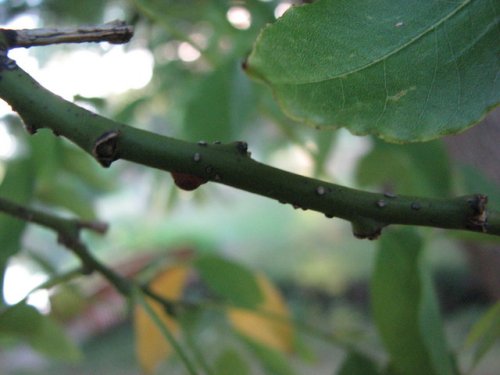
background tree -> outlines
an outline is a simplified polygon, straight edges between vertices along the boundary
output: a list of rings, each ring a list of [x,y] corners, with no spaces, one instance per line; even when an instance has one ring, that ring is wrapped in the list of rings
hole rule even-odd
[[[317,202],[337,188],[325,181],[334,181],[379,192],[375,195],[334,191],[349,198],[345,209],[335,201],[333,214],[351,220],[355,235],[375,238],[388,222],[432,224],[425,212],[445,217],[438,226],[495,231],[497,186],[481,173],[451,162],[441,141],[396,146],[371,137],[355,137],[344,131],[326,132],[304,127],[284,115],[320,127],[341,123],[357,134],[375,134],[393,141],[426,140],[468,127],[498,102],[496,49],[498,22],[486,1],[407,5],[383,1],[361,9],[359,2],[323,1],[295,9],[275,23],[287,4],[270,1],[222,2],[129,1],[71,3],[49,0],[38,3],[3,1],[2,16],[6,20],[31,14],[35,26],[101,24],[119,16],[135,25],[135,35],[114,71],[135,55],[135,63],[122,73],[123,77],[142,72],[147,82],[151,56],[154,60],[153,80],[135,91],[124,85],[120,95],[72,92],[70,98],[98,113],[145,130],[195,143],[172,143],[178,155],[163,163],[160,140],[148,156],[123,145],[148,134],[114,127],[113,123],[76,120],[88,116],[68,104],[66,116],[76,116],[73,129],[60,114],[60,101],[26,88],[31,79],[15,77],[14,51],[4,58],[1,94],[21,116],[31,132],[45,126],[75,141],[93,157],[41,128],[33,138],[22,132],[18,116],[4,116],[4,129],[15,135],[16,151],[3,160],[2,210],[53,229],[47,232],[6,216],[1,217],[2,264],[6,271],[0,330],[6,346],[23,341],[50,358],[76,361],[81,355],[54,322],[64,323],[88,359],[76,365],[89,372],[137,373],[137,365],[130,355],[133,340],[124,300],[109,289],[109,282],[135,306],[132,316],[139,362],[143,370],[188,373],[402,373],[454,373],[471,368],[493,346],[498,335],[499,310],[492,297],[472,281],[458,243],[464,239],[496,244],[495,237],[433,230],[387,229],[377,244],[355,241],[347,224],[210,183],[186,193],[207,179],[240,187],[290,203],[296,208],[311,208],[332,216],[326,205]],[[255,182],[241,178],[245,171],[227,159],[257,168],[252,159],[318,178],[303,198],[295,193],[297,185],[271,169],[281,188],[266,191],[268,180],[259,174]],[[50,309],[50,317],[8,295],[21,285],[12,275],[25,268],[47,280],[40,289],[47,299],[38,308]],[[105,60],[122,47],[84,46],[86,53],[101,54],[99,70],[74,70],[66,81],[86,82],[103,70]],[[78,46],[53,46],[31,51],[48,70],[62,50],[82,61]],[[11,349],[0,361],[11,373],[31,372],[29,362],[14,360],[19,349]],[[347,53],[336,45],[354,37],[355,73],[342,75]],[[167,174],[119,161],[104,172],[93,159],[108,167],[118,156],[173,171],[174,183]],[[428,200],[424,197],[449,198],[473,192],[489,195],[488,223],[482,194],[452,201]],[[437,279],[447,324],[441,323],[430,275]],[[97,218],[113,224],[105,237],[79,236],[81,230],[105,232]],[[381,27],[380,19],[392,27],[372,33],[378,43],[367,37],[364,28]],[[68,365],[44,363],[48,372],[68,373]],[[467,330],[489,304],[491,308],[473,328],[462,351]],[[478,372],[494,368],[496,357],[489,355]],[[221,163],[227,169],[207,169],[206,156]],[[78,277],[97,270],[107,281]],[[268,83],[270,89],[249,79],[248,75]],[[37,112],[37,104],[45,100],[48,108]],[[370,277],[371,309],[366,297]],[[61,248],[55,247],[53,232],[57,233]],[[403,202],[408,211],[402,211],[395,202]],[[428,86],[422,98],[419,84]],[[102,306],[114,307],[103,316]],[[21,56],[16,63],[34,61]],[[108,85],[118,90],[121,80]],[[26,301],[36,304],[34,292]],[[454,362],[447,352],[459,353]],[[115,353],[116,342],[126,342]],[[445,340],[444,327],[452,331]]]

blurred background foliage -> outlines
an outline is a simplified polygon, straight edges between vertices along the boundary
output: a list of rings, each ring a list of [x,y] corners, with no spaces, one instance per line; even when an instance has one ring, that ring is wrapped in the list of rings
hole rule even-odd
[[[99,218],[112,224],[109,233],[103,238],[88,235],[85,239],[98,257],[127,276],[154,274],[152,265],[167,265],[183,259],[188,254],[217,254],[267,275],[284,294],[294,317],[310,324],[297,330],[296,354],[286,359],[258,347],[248,348],[213,310],[196,317],[192,329],[198,345],[215,364],[218,374],[273,373],[330,374],[343,363],[346,342],[383,361],[384,355],[370,316],[369,281],[373,270],[375,243],[353,239],[348,223],[305,212],[250,194],[209,183],[191,194],[176,189],[170,175],[119,161],[110,170],[102,170],[92,158],[44,130],[29,138],[15,114],[6,111],[1,121],[0,136],[11,141],[12,152],[6,152],[8,143],[4,141],[0,170],[0,196],[85,219]],[[499,160],[499,153],[484,155],[488,147],[476,147],[474,160],[463,157],[466,145],[473,141],[450,140],[400,146],[365,137],[355,137],[342,130],[335,132],[319,131],[295,124],[283,115],[268,89],[248,79],[240,67],[262,27],[276,19],[289,3],[276,0],[225,1],[221,0],[128,0],[71,2],[63,0],[0,0],[0,22],[6,26],[28,19],[33,27],[54,27],[107,22],[120,17],[135,26],[135,36],[123,50],[123,65],[128,55],[138,50],[153,64],[128,65],[121,78],[125,82],[138,73],[150,74],[142,86],[94,96],[78,90],[79,84],[96,73],[100,66],[68,66],[68,62],[83,58],[79,51],[91,51],[104,60],[117,46],[101,45],[53,46],[30,50],[17,62],[28,70],[33,57],[38,61],[37,72],[62,59],[71,73],[66,83],[77,88],[69,99],[111,118],[158,133],[193,141],[248,141],[254,159],[282,168],[363,189],[443,197],[479,191],[490,193],[492,200],[500,203],[496,168],[481,168],[481,159]],[[132,325],[125,302],[98,277],[78,279],[45,293],[33,293],[27,301],[60,323],[82,351],[80,358],[71,350],[60,358],[49,351],[40,353],[14,339],[1,340],[0,367],[5,374],[99,374],[138,374],[140,370],[135,357]],[[425,240],[424,257],[431,268],[452,350],[459,352],[460,365],[466,368],[474,354],[462,344],[474,321],[500,297],[499,244],[491,238],[419,228],[418,233]],[[51,232],[0,217],[0,267],[5,268],[4,299],[13,304],[39,283],[76,266],[75,258],[57,244]],[[489,353],[476,369],[476,374],[491,374],[500,367],[499,356]],[[499,126],[497,119],[470,132],[481,132],[484,143]],[[165,364],[169,374],[185,373],[175,359]],[[29,318],[34,312],[27,306],[19,308]],[[194,285],[184,293],[204,294]],[[348,360],[342,373],[349,374]],[[65,60],[63,56],[75,56],[75,60]],[[224,372],[228,368],[241,370]]]

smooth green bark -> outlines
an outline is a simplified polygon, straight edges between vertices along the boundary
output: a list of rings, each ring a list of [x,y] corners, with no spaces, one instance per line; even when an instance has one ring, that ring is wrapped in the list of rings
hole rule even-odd
[[[122,124],[92,113],[65,100],[42,87],[12,60],[3,54],[0,63],[0,97],[7,101],[22,118],[29,132],[34,133],[41,128],[49,128],[57,135],[64,136],[95,157],[103,166],[109,166],[115,159],[124,159],[158,169],[197,176],[202,180],[217,182],[290,204],[296,208],[308,209],[320,212],[329,217],[339,217],[352,222],[354,234],[361,238],[376,238],[384,226],[391,224],[400,224],[471,230],[500,235],[500,214],[486,211],[487,198],[479,194],[451,199],[436,199],[401,196],[391,196],[361,191],[302,176],[259,163],[251,158],[245,142],[237,142],[226,144],[191,143],[159,135]]]

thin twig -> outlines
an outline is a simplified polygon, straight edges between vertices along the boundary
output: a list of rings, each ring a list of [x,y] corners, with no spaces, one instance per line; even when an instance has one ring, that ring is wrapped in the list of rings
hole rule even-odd
[[[8,49],[13,48],[39,46],[64,43],[104,42],[115,44],[127,43],[133,35],[133,27],[122,21],[117,20],[101,25],[83,26],[75,28],[46,28],[32,29],[10,30],[0,29],[0,30],[8,34]]]
[[[165,298],[151,290],[147,285],[138,286],[137,283],[120,275],[96,259],[79,239],[79,232],[82,228],[79,220],[61,218],[57,216],[22,206],[0,198],[0,211],[10,215],[48,228],[57,233],[61,243],[78,256],[82,263],[82,267],[71,270],[41,284],[30,292],[37,290],[51,287],[81,275],[89,274],[93,271],[100,273],[121,294],[129,298],[135,296],[137,302],[138,292],[161,304],[165,313],[174,317],[183,311],[191,309],[209,309],[223,313],[233,306],[224,303],[204,300],[191,301],[183,300],[173,300]],[[308,323],[258,308],[251,311],[259,316],[278,322],[290,324],[308,334],[322,339],[332,344],[342,347],[347,350],[351,348],[351,344],[331,333],[326,333],[312,325]],[[188,360],[181,348],[183,360]],[[139,300],[143,300],[142,295]]]

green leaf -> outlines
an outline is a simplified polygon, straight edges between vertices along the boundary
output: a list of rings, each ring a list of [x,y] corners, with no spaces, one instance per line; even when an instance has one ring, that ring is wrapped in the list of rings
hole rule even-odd
[[[328,161],[328,157],[332,148],[335,143],[336,139],[336,133],[332,133],[326,134],[323,132],[318,132],[316,138],[316,142],[317,150],[314,154],[315,163],[314,166],[314,177],[320,177],[325,171],[326,162]]]
[[[256,308],[259,303],[264,300],[255,275],[251,271],[239,264],[221,258],[216,256],[204,256],[196,261],[195,265],[204,280],[212,289],[223,297],[236,306],[248,308]]]
[[[457,373],[456,369],[453,362],[453,358],[448,348],[444,332],[443,322],[440,314],[437,297],[434,289],[431,275],[421,262],[419,263],[421,296],[420,294],[420,305],[418,311],[418,326],[422,340],[429,355],[431,363],[434,369],[435,373],[440,375]]]
[[[65,176],[65,177],[50,185],[38,190],[36,196],[40,201],[51,206],[56,206],[65,208],[72,212],[82,219],[91,220],[96,218],[93,205],[93,197],[91,193],[85,189],[81,182],[73,176]]]
[[[6,335],[26,338],[33,334],[38,328],[40,324],[41,316],[35,308],[24,303],[25,302],[20,302],[20,303],[7,307],[0,312],[0,335]]]
[[[475,347],[472,364],[473,368],[493,346],[497,342],[500,340],[500,302],[498,302],[490,308],[488,310],[474,325],[467,336],[465,344],[466,348]]]
[[[245,339],[241,337],[250,349],[261,364],[266,370],[265,374],[274,375],[294,375],[295,373],[291,367],[290,362],[284,354],[277,350],[271,348],[267,346],[262,345],[252,340]]]
[[[465,190],[467,193],[474,192],[479,192],[488,196],[488,208],[500,209],[500,185],[491,179],[483,172],[480,169],[469,166],[462,166],[458,169],[461,172]]]
[[[414,195],[420,195],[440,197],[451,195],[451,185],[452,179],[449,162],[446,151],[441,141],[403,145],[388,144],[382,141],[376,141],[372,150],[362,158],[357,167],[356,176],[358,183],[362,186],[377,186],[385,189],[389,188],[401,194]]]
[[[203,79],[197,88],[193,89],[194,94],[186,106],[183,124],[183,131],[190,140],[227,141],[239,136],[244,128],[245,123],[254,107],[254,98],[251,83],[246,76],[242,74],[239,64],[232,61],[214,71]]]
[[[46,181],[54,181],[57,177],[58,170],[60,167],[61,162],[64,158],[62,154],[63,144],[61,139],[54,136],[53,132],[47,129],[40,129],[34,137],[30,137],[26,140],[29,143],[31,158],[34,164],[34,170],[36,168],[37,182],[42,184]]]
[[[490,109],[498,104],[500,93],[498,75],[498,12],[489,0],[456,0],[446,1],[424,0],[411,2],[403,0],[319,0],[309,5],[294,7],[279,20],[262,31],[246,64],[248,73],[270,85],[284,110],[290,117],[318,127],[345,127],[355,134],[373,134],[390,141],[399,142],[423,141],[462,131],[477,122]]]
[[[248,375],[250,372],[248,365],[235,350],[226,350],[218,356],[213,367],[216,375],[231,375],[235,374],[242,375]]]
[[[104,171],[95,161],[91,156],[83,152],[71,144],[65,144],[62,150],[61,161],[61,166],[64,173],[77,178],[80,184],[90,191],[95,193],[102,192],[110,192],[117,184],[113,175],[110,178],[110,174],[114,173],[108,170]]]
[[[454,373],[450,356],[446,347],[442,324],[430,276],[421,261],[422,249],[422,240],[410,229],[406,228],[400,230],[387,232],[380,242],[372,284],[372,302],[374,319],[384,344],[390,355],[394,368],[405,375],[432,374],[441,375]]]
[[[32,196],[34,183],[32,164],[30,159],[17,159],[10,162],[6,165],[7,170],[3,179],[0,183],[0,197],[14,201],[21,204],[29,202]],[[2,304],[3,298],[3,282],[6,265],[9,257],[13,255],[19,251],[21,238],[23,232],[26,225],[24,221],[12,217],[0,212],[0,305]]]
[[[364,355],[358,352],[350,352],[342,364],[339,370],[338,369],[337,375],[375,375],[380,374],[375,363],[371,359]]]
[[[84,2],[71,2],[56,0],[46,0],[41,4],[42,8],[45,12],[45,17],[49,13],[52,18],[56,20],[61,24],[65,20],[72,24],[82,24],[89,23],[93,24],[102,22],[103,13],[106,3],[99,0],[88,0]]]
[[[74,362],[81,359],[82,355],[77,346],[67,337],[62,329],[53,320],[46,316],[41,315],[40,324],[36,333],[36,334],[31,337],[30,342],[31,346],[46,356],[58,360],[69,362]]]
[[[66,336],[61,328],[53,321],[48,317],[41,314],[33,307],[23,302],[21,302],[3,310],[0,314],[0,336],[8,336],[25,341],[31,345],[34,349],[47,356],[59,360],[73,362],[81,359],[81,354],[79,350]]]

